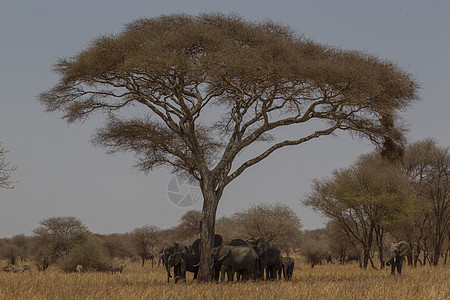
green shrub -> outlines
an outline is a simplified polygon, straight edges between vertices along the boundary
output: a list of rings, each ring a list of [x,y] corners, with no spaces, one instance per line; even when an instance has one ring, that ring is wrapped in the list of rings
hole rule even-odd
[[[60,265],[62,269],[66,272],[75,272],[76,266],[78,265],[82,265],[84,271],[92,270],[99,271],[107,271],[107,269],[110,265],[110,260],[104,253],[100,247],[92,242],[89,241],[85,243],[77,246],[73,248],[65,258],[61,261]]]

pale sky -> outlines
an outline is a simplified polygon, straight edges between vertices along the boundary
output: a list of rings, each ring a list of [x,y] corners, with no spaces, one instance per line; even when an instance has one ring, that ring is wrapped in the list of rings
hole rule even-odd
[[[0,140],[9,152],[7,159],[18,168],[13,177],[18,181],[14,190],[0,189],[0,238],[22,233],[30,235],[41,219],[54,216],[74,216],[82,220],[91,231],[98,233],[123,233],[145,225],[155,225],[166,228],[176,225],[180,217],[189,209],[201,209],[201,201],[185,209],[171,203],[168,191],[172,175],[164,168],[145,175],[132,168],[135,159],[130,154],[106,155],[104,149],[92,147],[88,139],[102,123],[101,117],[82,124],[67,125],[58,114],[46,113],[36,98],[38,94],[52,87],[58,78],[51,68],[58,58],[69,57],[84,49],[92,40],[100,35],[120,32],[125,24],[141,17],[153,18],[162,14],[183,13],[193,14],[216,11],[226,13],[233,12],[253,21],[269,19],[291,26],[298,34],[303,34],[317,42],[370,53],[398,64],[402,69],[412,74],[422,87],[420,91],[421,100],[402,115],[411,130],[408,136],[411,142],[432,136],[442,146],[449,146],[450,138],[450,4],[449,0],[391,0],[387,1],[343,0],[270,1],[250,0],[198,0],[128,1],[106,0],[41,0],[37,1],[1,0],[0,13]],[[218,216],[229,216],[237,210],[247,209],[250,204],[260,202],[269,203],[280,202],[288,205],[297,213],[306,229],[323,227],[323,218],[300,205],[300,200],[310,189],[312,179],[327,176],[336,168],[348,167],[361,155],[373,149],[369,142],[352,140],[347,134],[338,133],[336,137],[327,137],[276,153],[258,165],[248,170],[227,187],[219,205]],[[253,153],[243,151],[242,159]],[[187,186],[179,194],[187,193]]]

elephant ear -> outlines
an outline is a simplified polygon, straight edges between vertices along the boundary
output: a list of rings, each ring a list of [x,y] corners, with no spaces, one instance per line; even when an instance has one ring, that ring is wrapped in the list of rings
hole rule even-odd
[[[258,255],[262,255],[261,254],[266,252],[270,247],[270,245],[268,240],[264,238],[260,238],[259,240],[258,238],[257,249]]]
[[[410,248],[409,244],[407,242],[403,241],[402,241],[397,244],[399,244],[398,248],[399,252],[399,255],[404,255]]]
[[[229,254],[231,250],[230,247],[226,246],[222,246],[224,247],[221,247],[218,251],[217,261],[221,261]]]
[[[191,247],[192,247],[194,253],[196,254],[200,254],[200,245],[201,239],[199,238],[200,239],[196,239],[193,243]]]
[[[214,239],[214,247],[218,247],[222,245],[223,239],[221,235],[219,234],[215,234]]]

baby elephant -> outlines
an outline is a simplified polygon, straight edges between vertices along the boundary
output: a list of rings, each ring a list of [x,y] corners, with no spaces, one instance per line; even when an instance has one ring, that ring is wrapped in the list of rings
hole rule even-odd
[[[127,266],[125,265],[113,265],[108,268],[107,273],[110,273],[110,271],[113,275],[115,272],[119,272],[122,273],[124,268]]]
[[[294,259],[290,257],[282,257],[282,263],[281,267],[283,275],[285,279],[286,280],[290,280],[292,277],[293,272],[295,263]],[[280,277],[281,279],[281,276]]]

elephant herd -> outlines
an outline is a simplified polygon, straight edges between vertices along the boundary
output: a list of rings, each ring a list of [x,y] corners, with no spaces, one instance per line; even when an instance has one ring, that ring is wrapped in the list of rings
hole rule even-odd
[[[282,257],[280,247],[274,242],[265,238],[260,238],[256,239],[252,238],[245,241],[241,239],[235,239],[227,243],[222,243],[222,237],[216,234],[213,248],[210,254],[210,279],[213,281],[224,281],[226,276],[228,281],[233,281],[236,274],[236,281],[241,281],[264,279],[264,270],[266,280],[275,280],[283,275],[286,280],[291,280],[295,262],[291,257]],[[190,272],[194,273],[194,279],[197,278],[200,260],[200,239],[198,239],[190,246],[183,246],[177,243],[162,250],[161,257],[167,272],[167,281],[169,282],[172,277],[171,268],[173,268],[173,275],[175,282],[186,280],[186,272]]]

